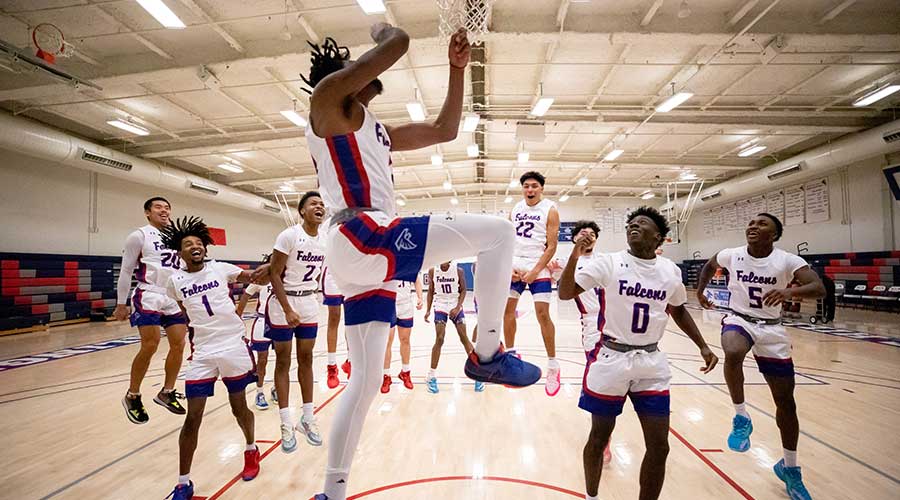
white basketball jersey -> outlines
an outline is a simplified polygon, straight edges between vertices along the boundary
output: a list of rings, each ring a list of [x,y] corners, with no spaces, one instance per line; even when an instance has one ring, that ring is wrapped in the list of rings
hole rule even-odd
[[[447,271],[443,271],[440,266],[433,267],[433,278],[435,290],[435,301],[439,301],[457,300],[459,295],[459,285],[458,266],[452,261]]]
[[[242,319],[236,314],[235,305],[230,295],[228,284],[235,281],[242,271],[239,267],[228,263],[208,261],[200,271],[192,273],[184,270],[177,270],[170,276],[167,287],[167,293],[181,303],[187,313],[193,334],[191,340],[197,353],[208,354],[231,348],[243,340],[245,329]]]
[[[582,327],[582,334],[583,346],[586,351],[592,350],[596,343],[600,339],[599,322],[600,317],[605,315],[601,306],[605,306],[605,302],[602,298],[605,291],[601,288],[597,287],[586,290],[575,298],[576,305],[579,311]],[[579,257],[576,271],[582,269],[593,258],[593,254]]]
[[[545,198],[533,206],[528,206],[525,200],[518,202],[511,213],[511,219],[516,229],[516,242],[514,256],[533,259],[539,259],[547,247],[547,222],[549,211],[554,205],[552,201]]]
[[[317,236],[309,236],[300,223],[286,229],[279,234],[274,245],[274,249],[288,256],[282,278],[285,290],[298,291],[317,289],[325,256],[325,238],[323,232],[319,232]]]
[[[763,319],[776,319],[781,317],[782,304],[774,306],[765,306],[762,299],[770,290],[787,288],[793,278],[795,271],[809,265],[806,261],[797,255],[790,254],[776,247],[769,256],[759,259],[750,256],[746,246],[724,249],[718,253],[717,260],[719,266],[727,269],[729,273],[728,289],[730,293],[729,307],[736,312]]]
[[[255,310],[257,317],[261,318],[265,317],[265,305],[272,292],[272,284],[267,285],[249,284],[244,293],[252,297],[254,295],[258,293],[257,305]]]
[[[638,259],[624,250],[610,254],[597,254],[575,273],[576,283],[584,289],[602,288],[599,299],[604,315],[599,324],[599,330],[619,342],[632,345],[645,345],[655,343],[661,339],[668,321],[667,305],[679,306],[686,302],[687,298],[680,269],[670,260],[661,256],[651,260]]]
[[[134,273],[137,281],[151,286],[165,287],[172,272],[180,268],[182,263],[178,252],[167,248],[162,242],[158,229],[149,224],[138,229],[143,234],[143,243],[138,261],[138,266]]]
[[[364,108],[364,121],[360,129],[353,133],[325,138],[319,137],[314,133],[312,123],[306,129],[307,144],[317,172],[320,193],[330,216],[344,208],[374,208],[394,217],[396,213],[394,188],[390,154],[391,142],[386,129],[367,108]]]

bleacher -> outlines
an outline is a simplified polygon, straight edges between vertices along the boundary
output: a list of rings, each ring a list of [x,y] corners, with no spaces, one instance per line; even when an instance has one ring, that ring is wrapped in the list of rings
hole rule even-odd
[[[801,255],[820,276],[827,276],[835,282],[836,303],[841,306],[879,310],[900,311],[900,251],[883,251],[879,252],[808,254]],[[680,264],[685,285],[689,288],[696,288],[699,273],[707,259],[691,259]]]
[[[55,254],[0,253],[0,333],[13,333],[32,330],[36,327],[97,319],[103,320],[110,316],[116,305],[116,284],[119,275],[121,256],[94,256]],[[245,261],[229,261],[245,269],[254,268],[258,263]],[[239,283],[231,286],[232,297],[239,296],[244,286]],[[132,280],[132,289],[136,283]]]

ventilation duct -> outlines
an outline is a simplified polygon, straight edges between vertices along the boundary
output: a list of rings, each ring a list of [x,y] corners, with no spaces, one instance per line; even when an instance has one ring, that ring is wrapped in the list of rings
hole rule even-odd
[[[263,209],[276,214],[280,214],[281,212],[281,208],[277,206],[272,205],[268,203],[263,203],[262,209],[263,207]]]
[[[162,189],[166,189],[226,205],[270,216],[277,215],[263,206],[270,201],[256,195],[221,184],[193,174],[107,148],[87,141],[29,119],[2,111],[0,115],[0,148],[47,160],[61,166],[74,167]]]
[[[768,167],[727,180],[701,191],[697,206],[702,206],[714,198],[717,203],[725,200],[761,193],[778,187],[775,180],[786,175],[793,175],[790,182],[800,182],[829,172],[846,165],[875,156],[889,154],[900,150],[900,119],[845,137],[833,142],[806,151],[793,157],[776,163]],[[683,205],[683,199],[675,203],[666,203],[660,209],[664,210],[674,207],[680,209]]]

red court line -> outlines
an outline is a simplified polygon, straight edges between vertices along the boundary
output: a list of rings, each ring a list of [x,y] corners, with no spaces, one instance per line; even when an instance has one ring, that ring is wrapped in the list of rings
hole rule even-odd
[[[670,427],[670,432],[689,449],[702,461],[715,472],[743,497],[748,500],[754,500],[756,499],[734,481],[730,476],[720,469],[699,450],[695,447],[685,438],[674,429]]]
[[[207,497],[194,496],[191,500],[216,500],[241,479],[241,475],[237,474],[227,483],[207,499]],[[334,400],[337,396],[341,394],[346,387],[346,385],[342,385],[336,392],[323,403],[314,410],[314,414],[316,414]],[[282,440],[280,439],[277,441],[267,441],[273,443],[266,451],[261,454],[260,458],[260,462],[281,445]],[[256,441],[261,443],[264,441]]]
[[[701,449],[698,451],[705,453],[721,453],[725,451],[721,449],[720,449]]]
[[[273,440],[272,440],[256,440],[256,443],[268,444],[272,444],[277,442]]]
[[[424,478],[386,485],[356,494],[348,497],[347,500],[354,500],[385,491],[413,485],[437,482],[482,480],[489,481],[505,482],[537,487],[566,494],[578,498],[583,498],[584,494],[560,487],[539,482],[498,476],[486,476],[482,477],[464,476],[445,476],[441,477]]]

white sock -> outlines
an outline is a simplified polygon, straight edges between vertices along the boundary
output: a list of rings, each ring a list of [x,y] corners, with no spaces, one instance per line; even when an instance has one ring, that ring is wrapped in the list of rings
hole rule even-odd
[[[255,443],[253,444],[247,444],[245,448],[246,451],[253,451],[257,449],[257,447]]]
[[[797,456],[798,452],[796,450],[792,450],[784,449],[784,462],[786,467],[798,467]]]
[[[739,415],[749,419],[751,417],[750,416],[746,408],[746,403],[741,403],[739,404],[734,404],[734,408],[737,416],[738,415]]]
[[[291,414],[291,410],[290,407],[280,408],[279,413],[282,424],[293,425]]]
[[[302,403],[302,413],[304,417],[308,420],[314,418],[314,406],[312,402],[307,403]]]
[[[138,392],[134,393],[129,390],[128,392],[127,390],[127,396],[130,398],[140,397],[142,393]]]
[[[599,500],[599,496],[593,496],[586,494],[585,496],[585,500]]]
[[[336,365],[336,353],[332,352],[328,352],[327,355],[327,364],[330,365]]]
[[[435,370],[430,368],[427,374],[426,380],[429,380],[435,378]]]
[[[259,386],[259,384],[256,388],[258,394],[264,394],[264,390],[263,386]]]
[[[409,372],[410,370],[410,365],[408,364],[402,364],[402,366],[401,370],[404,372]]]
[[[549,369],[559,370],[560,368],[559,362],[555,358],[551,357],[548,357],[548,361],[547,366],[549,371]]]
[[[184,484],[186,485],[190,484],[190,474],[187,474],[183,475],[179,475],[178,478],[178,484]]]
[[[383,368],[383,375],[390,375],[390,371],[389,368],[385,368],[384,370]]]

